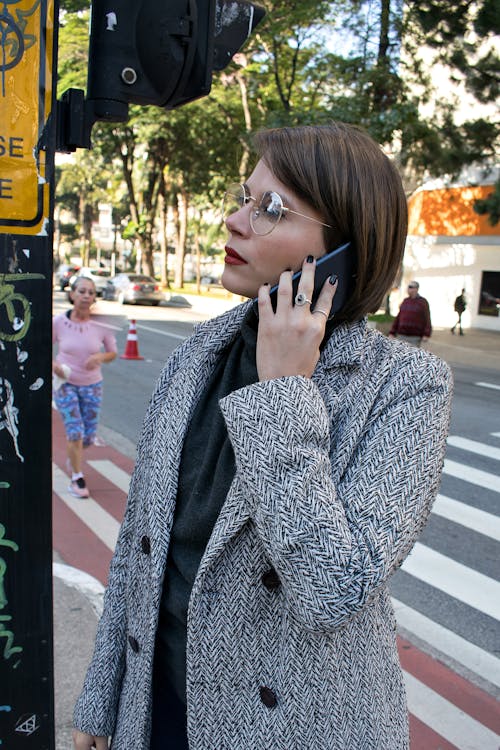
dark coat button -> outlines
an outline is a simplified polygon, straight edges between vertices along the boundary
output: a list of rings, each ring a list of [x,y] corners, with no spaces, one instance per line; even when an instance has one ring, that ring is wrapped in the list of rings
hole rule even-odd
[[[151,547],[150,540],[148,536],[142,536],[141,541],[141,548],[143,553],[147,555],[149,555],[151,551]]]
[[[281,583],[277,573],[273,567],[263,574],[261,580],[266,589],[270,591],[275,590],[280,587]]]
[[[128,636],[128,641],[130,646],[136,654],[139,650],[139,644],[137,640],[132,636],[130,636],[132,635]]]
[[[259,687],[260,699],[264,705],[269,708],[274,708],[277,703],[277,698],[274,692],[270,688],[263,686]]]

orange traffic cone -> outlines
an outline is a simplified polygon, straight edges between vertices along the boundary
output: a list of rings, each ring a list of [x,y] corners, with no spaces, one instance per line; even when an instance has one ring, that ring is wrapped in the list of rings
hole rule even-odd
[[[125,350],[121,357],[121,358],[125,359],[136,360],[143,360],[144,358],[139,355],[138,348],[136,326],[136,320],[130,320],[129,332],[128,332]]]

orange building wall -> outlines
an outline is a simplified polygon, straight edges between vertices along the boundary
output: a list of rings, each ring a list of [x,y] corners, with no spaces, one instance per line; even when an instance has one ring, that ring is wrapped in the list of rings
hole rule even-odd
[[[480,215],[474,212],[473,207],[476,200],[487,197],[494,189],[493,185],[474,187],[461,187],[431,190],[422,190],[410,196],[408,203],[409,217],[409,223],[408,234],[413,235],[425,236],[429,235],[456,236],[500,235],[500,225],[491,226],[486,215]]]

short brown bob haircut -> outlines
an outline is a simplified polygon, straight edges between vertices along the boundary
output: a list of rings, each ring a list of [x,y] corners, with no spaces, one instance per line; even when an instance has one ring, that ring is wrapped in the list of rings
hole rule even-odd
[[[348,302],[335,318],[339,321],[355,321],[379,309],[398,272],[403,257],[407,228],[407,203],[400,176],[396,168],[375,141],[359,127],[338,122],[324,125],[289,127],[264,130],[255,134],[253,140],[256,151],[277,179],[318,212],[332,228],[324,228],[325,244],[328,251],[349,240],[356,257],[354,287]]]

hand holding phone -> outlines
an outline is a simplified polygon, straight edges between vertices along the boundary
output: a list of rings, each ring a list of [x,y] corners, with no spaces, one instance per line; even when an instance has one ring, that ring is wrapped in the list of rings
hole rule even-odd
[[[354,262],[351,243],[347,242],[316,260],[316,265],[313,294],[311,300],[311,308],[314,310],[314,306],[326,280],[334,274],[338,277],[338,283],[329,317],[341,310],[345,304],[352,289],[353,284]],[[292,299],[295,299],[302,271],[297,271],[292,278]],[[270,297],[273,308],[276,312],[278,283],[270,289]],[[254,308],[257,313],[257,299],[254,299]]]

